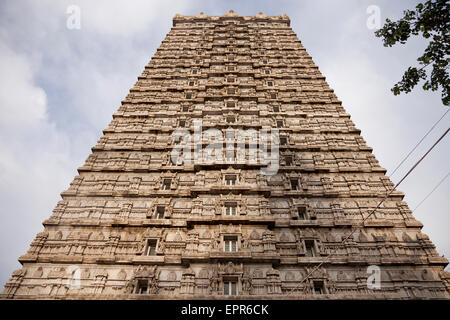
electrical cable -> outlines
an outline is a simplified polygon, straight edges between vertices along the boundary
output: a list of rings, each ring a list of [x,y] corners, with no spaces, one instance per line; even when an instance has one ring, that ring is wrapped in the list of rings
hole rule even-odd
[[[429,130],[415,146],[407,155],[397,166],[389,176],[389,178],[394,175],[394,174],[400,167],[409,157],[422,142],[435,127],[445,116],[450,110],[450,108],[448,108],[448,109],[441,117]]]
[[[429,194],[421,201],[420,202],[412,211],[413,212],[418,208],[419,208],[422,203],[439,187],[442,183],[450,174],[450,171],[445,177],[441,179],[439,183],[435,186]]]
[[[364,226],[364,222],[371,216],[372,216],[381,205],[392,193],[420,163],[431,151],[445,136],[450,130],[450,126],[441,136],[428,150],[411,168],[402,178],[386,195],[370,213],[367,217],[362,219],[362,227]],[[304,282],[319,268],[331,257],[337,253],[333,252],[326,256],[322,262],[321,262],[300,281],[296,288],[292,288],[290,292],[294,292],[294,289],[298,288],[298,286]],[[345,243],[345,241],[349,239],[358,228],[353,228],[349,235],[344,238],[340,243]]]

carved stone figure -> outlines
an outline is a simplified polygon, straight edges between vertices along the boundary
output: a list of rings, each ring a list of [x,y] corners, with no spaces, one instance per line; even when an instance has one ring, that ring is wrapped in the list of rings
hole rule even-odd
[[[251,296],[257,300],[285,298],[289,294],[291,299],[450,299],[450,273],[443,270],[449,261],[439,254],[428,236],[420,231],[422,225],[415,219],[399,191],[395,191],[376,208],[393,185],[338,98],[293,31],[287,15],[270,16],[260,12],[254,16],[242,16],[231,10],[222,16],[209,16],[203,13],[193,16],[176,15],[167,36],[115,113],[111,122],[62,197],[25,254],[18,258],[23,268],[12,273],[0,298],[91,299],[184,299],[227,298],[232,295]],[[381,270],[382,284],[380,289],[368,289],[367,281],[376,276],[376,266]],[[80,289],[67,288],[73,270],[81,270]],[[208,151],[214,151],[214,161],[207,160]],[[12,237],[4,246],[17,240]]]

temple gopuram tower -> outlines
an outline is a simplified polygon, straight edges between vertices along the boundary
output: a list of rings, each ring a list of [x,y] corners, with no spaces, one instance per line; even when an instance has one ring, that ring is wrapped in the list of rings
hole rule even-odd
[[[232,10],[221,16],[189,16],[175,15],[171,29],[127,96],[68,189],[61,194],[62,198],[26,253],[19,258],[22,268],[13,272],[0,298],[27,299],[393,299],[450,299],[450,273],[443,271],[448,261],[439,255],[427,235],[421,232],[422,224],[413,217],[400,191],[395,190],[373,215],[363,221],[394,186],[389,179],[321,73],[291,28],[288,15],[270,16],[260,13],[255,16],[240,16]],[[204,153],[213,156],[213,161],[203,158]]]

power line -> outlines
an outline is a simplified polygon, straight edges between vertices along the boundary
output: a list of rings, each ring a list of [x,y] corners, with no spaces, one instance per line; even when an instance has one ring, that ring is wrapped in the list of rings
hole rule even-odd
[[[435,127],[446,115],[450,110],[450,108],[448,108],[448,109],[441,117],[429,130],[414,147],[407,155],[397,166],[389,176],[390,177],[394,175],[394,174],[399,168],[409,157],[416,149],[428,135]]]
[[[417,166],[431,151],[445,136],[450,130],[450,126],[444,133],[430,148],[416,163],[407,173],[397,184],[394,188],[394,189],[409,175]]]
[[[450,174],[450,171],[446,176],[441,179],[439,183],[435,186],[427,196],[414,208],[412,212],[413,212],[428,198],[442,183]]]
[[[450,126],[443,134],[411,168],[402,178],[386,195],[370,213],[367,217],[363,218],[362,223],[362,227],[364,227],[364,222],[371,216],[372,216],[381,205],[392,193],[406,178],[422,161],[431,151],[445,136],[450,130]],[[306,280],[331,257],[337,253],[333,252],[326,256],[322,262],[321,262],[300,281],[296,288],[291,288],[291,293],[295,289]],[[358,228],[353,228],[349,235],[342,239],[341,243],[343,243],[351,237]]]

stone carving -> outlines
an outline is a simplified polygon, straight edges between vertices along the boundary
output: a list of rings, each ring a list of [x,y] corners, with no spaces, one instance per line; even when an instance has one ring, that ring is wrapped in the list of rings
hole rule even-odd
[[[37,278],[41,278],[43,274],[43,270],[42,267],[38,267],[35,272],[34,271],[33,277]]]
[[[121,280],[125,280],[127,276],[127,274],[125,270],[121,269],[117,276],[118,279]]]
[[[175,272],[173,271],[172,271],[168,273],[167,278],[168,281],[175,281],[177,280],[177,276]]]
[[[217,270],[217,268],[214,268],[210,278],[210,282],[211,294],[217,294],[219,289],[220,283],[220,279]]]
[[[288,271],[285,276],[285,280],[287,281],[291,281],[295,280],[295,274],[293,272],[289,271]]]
[[[242,16],[231,10],[223,16],[209,16],[203,13],[193,16],[176,15],[173,19],[173,27],[115,114],[111,122],[55,208],[25,254],[19,258],[23,268],[13,273],[0,298],[40,298],[71,299],[80,297],[129,299],[138,298],[181,299],[235,294],[260,299],[283,299],[287,293],[294,299],[309,299],[323,296],[328,299],[359,299],[450,298],[450,274],[443,271],[448,260],[439,255],[428,236],[420,232],[421,225],[396,190],[370,218],[363,221],[393,185],[321,73],[291,28],[288,15],[269,16],[261,12],[254,16]],[[180,158],[171,159],[179,142],[173,135],[175,128],[191,134],[199,130],[201,120],[201,141],[190,135],[190,147],[204,149],[209,139],[206,133],[215,132],[227,144],[233,146],[230,153],[218,154],[214,162],[205,161],[203,152],[195,153],[199,158],[189,159],[189,148],[180,151]],[[266,159],[250,157],[249,147],[257,144],[270,147],[258,130],[274,131],[276,126],[280,139],[278,170],[274,175],[265,174]],[[378,265],[382,271],[382,290],[367,290],[367,266]],[[77,267],[81,272],[82,290],[67,289],[66,281]],[[247,134],[245,141],[236,134],[238,129]],[[274,155],[268,147],[264,154]],[[329,260],[325,260],[326,253],[333,254]]]
[[[261,236],[257,230],[253,230],[251,234],[250,235],[250,239],[253,240],[260,240],[261,238]]]
[[[134,272],[132,278],[126,286],[127,290],[131,291],[131,293],[136,293],[142,291],[147,294],[157,294],[159,290],[159,276],[161,272],[156,266],[146,267],[148,266],[139,266]],[[140,289],[142,288],[147,288],[144,290]]]
[[[242,288],[243,294],[247,295],[250,294],[252,287],[252,279],[248,272],[244,272],[243,276],[242,277]]]

